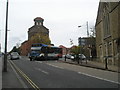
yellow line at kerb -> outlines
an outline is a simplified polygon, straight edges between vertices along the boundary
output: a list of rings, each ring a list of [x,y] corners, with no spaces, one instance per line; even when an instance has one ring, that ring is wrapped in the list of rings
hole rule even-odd
[[[24,73],[11,61],[10,60],[11,63],[14,67],[25,79],[25,81],[26,79],[28,83],[36,90],[41,90],[39,88],[28,76]]]

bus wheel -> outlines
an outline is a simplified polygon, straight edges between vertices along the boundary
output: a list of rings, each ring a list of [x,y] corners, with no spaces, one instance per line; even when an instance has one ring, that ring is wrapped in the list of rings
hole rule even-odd
[[[30,58],[30,61],[32,61],[32,58]]]

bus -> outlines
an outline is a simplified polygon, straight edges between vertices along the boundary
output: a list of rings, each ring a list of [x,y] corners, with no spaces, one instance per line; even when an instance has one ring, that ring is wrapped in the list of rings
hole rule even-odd
[[[39,43],[34,43],[33,45],[32,43],[30,54],[29,55],[30,61],[35,60],[46,60],[53,59],[57,60],[62,57],[62,48],[57,47],[49,45],[47,45]]]

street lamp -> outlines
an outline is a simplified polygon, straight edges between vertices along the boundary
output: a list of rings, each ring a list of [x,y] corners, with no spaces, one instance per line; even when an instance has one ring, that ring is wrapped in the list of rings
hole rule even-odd
[[[87,37],[89,37],[89,33],[88,26],[88,20],[86,23],[87,33]],[[79,28],[83,26],[81,26],[81,25],[77,27]]]
[[[81,61],[81,65],[82,63],[82,44],[83,46],[85,44],[84,40],[80,37],[77,39],[79,40],[79,44],[81,47],[80,46],[80,51],[81,59],[80,57]],[[87,37],[89,37],[88,25],[88,21],[86,22],[87,32]],[[77,27],[79,28],[83,26],[81,26],[81,25]],[[78,62],[79,64],[79,61]],[[86,62],[87,64],[87,61]]]
[[[8,0],[7,0],[6,9],[6,20],[5,33],[5,45],[4,58],[4,62],[3,71],[6,72],[7,72],[7,36],[8,26],[7,28],[8,24]]]

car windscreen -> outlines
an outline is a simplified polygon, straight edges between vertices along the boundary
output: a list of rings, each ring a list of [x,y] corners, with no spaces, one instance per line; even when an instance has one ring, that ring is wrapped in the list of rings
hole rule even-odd
[[[20,55],[16,52],[12,52],[11,55]]]

